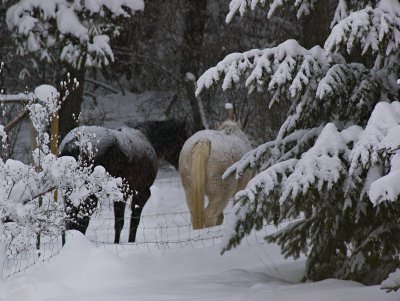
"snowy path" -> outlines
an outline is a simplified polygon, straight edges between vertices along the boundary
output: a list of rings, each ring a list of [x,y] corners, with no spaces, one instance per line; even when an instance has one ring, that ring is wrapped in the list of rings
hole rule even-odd
[[[387,294],[380,290],[378,286],[366,287],[358,283],[348,281],[328,280],[316,283],[299,283],[304,266],[304,261],[283,260],[277,246],[257,243],[254,238],[220,257],[219,246],[215,244],[196,246],[172,246],[168,248],[105,245],[95,246],[78,233],[71,233],[66,245],[60,254],[48,262],[39,264],[30,269],[26,273],[17,275],[8,280],[0,289],[0,300],[15,301],[93,301],[97,301],[196,300],[266,300],[270,301],[290,300],[319,301],[323,300],[350,301],[400,300],[397,293]],[[184,195],[175,172],[164,170],[158,178],[155,185],[154,194],[145,209],[144,214],[158,214],[164,212],[181,212],[186,210]],[[91,228],[96,228],[100,224],[92,223]]]

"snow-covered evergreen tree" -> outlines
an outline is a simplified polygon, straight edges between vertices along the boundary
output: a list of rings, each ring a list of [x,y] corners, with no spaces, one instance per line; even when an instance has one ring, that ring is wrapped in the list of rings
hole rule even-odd
[[[255,168],[258,173],[245,189],[235,196],[234,217],[224,250],[234,247],[254,229],[260,229],[265,222],[277,224],[288,219],[297,219],[278,232],[267,236],[266,240],[277,242],[286,256],[298,257],[302,253],[308,257],[305,279],[317,280],[332,277],[357,280],[367,283],[378,283],[400,264],[397,256],[400,250],[400,216],[398,163],[400,140],[398,135],[400,120],[400,104],[397,100],[399,89],[395,83],[400,71],[400,4],[397,0],[353,1],[339,0],[331,25],[331,32],[323,48],[316,46],[307,50],[294,40],[289,40],[273,48],[230,54],[214,67],[205,72],[199,80],[197,94],[221,81],[223,89],[233,88],[243,80],[251,92],[258,91],[269,95],[271,108],[277,102],[286,101],[290,103],[289,116],[282,126],[275,140],[264,144],[247,154],[225,173],[225,177],[233,175],[240,177],[247,168]],[[315,5],[315,0],[296,1],[264,0],[231,0],[227,22],[239,12],[241,16],[249,9],[264,7],[269,17],[275,14],[278,10],[294,3],[299,18],[306,18]],[[363,56],[369,57],[362,63],[355,59]]]
[[[77,1],[58,0],[50,1],[22,0],[9,8],[7,12],[7,24],[17,42],[17,53],[24,55],[31,53],[42,62],[52,63],[62,61],[78,69],[85,65],[89,67],[106,65],[113,60],[113,54],[109,44],[110,38],[116,36],[120,29],[117,18],[128,17],[135,11],[143,9],[143,0],[107,1],[102,0],[82,1]]]
[[[60,113],[60,133],[62,138],[76,125],[72,115],[78,116],[80,112],[80,107],[83,100],[83,88],[85,84],[85,77],[86,69],[91,67],[96,68],[104,67],[114,61],[114,55],[110,45],[110,39],[119,35],[122,28],[122,20],[133,15],[136,11],[143,10],[144,6],[143,0],[92,0],[88,1],[76,0],[72,1],[66,0],[39,1],[35,0],[20,0],[8,8],[7,12],[6,21],[17,47],[16,53],[22,56],[31,58],[41,83],[48,82],[56,86],[64,79],[67,71],[80,82],[80,88],[71,93],[69,101],[62,106]]]

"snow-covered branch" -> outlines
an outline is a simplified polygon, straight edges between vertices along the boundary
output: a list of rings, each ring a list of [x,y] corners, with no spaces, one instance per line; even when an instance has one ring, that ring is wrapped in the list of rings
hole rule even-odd
[[[269,167],[275,163],[285,161],[293,158],[297,158],[304,150],[309,148],[311,144],[318,136],[322,130],[322,126],[318,128],[299,130],[292,133],[282,139],[268,142],[261,145],[244,155],[242,159],[234,164],[225,171],[223,178],[226,178],[235,173],[237,178],[240,178],[248,168],[254,168],[258,171],[262,171]]]
[[[297,41],[289,40],[273,48],[231,54],[199,77],[197,95],[221,81],[223,91],[244,82],[250,93],[255,91],[264,93],[271,106],[276,102],[283,102],[289,107],[286,121],[282,125],[274,141],[267,142],[250,152],[226,171],[224,177],[234,174],[238,177],[248,168],[254,168],[258,173],[245,189],[236,195],[235,217],[227,235],[224,250],[237,245],[244,236],[268,223],[299,217],[304,219],[291,224],[274,234],[267,237],[268,241],[277,242],[285,255],[297,258],[301,252],[307,256],[306,279],[319,280],[333,277],[358,280],[368,284],[380,283],[398,263],[399,245],[400,187],[400,130],[399,87],[396,83],[400,70],[400,2],[395,0],[359,1],[338,0],[333,4],[336,8],[329,35],[323,49],[317,46],[310,49],[302,48]],[[306,17],[316,5],[323,4],[318,0],[231,0],[226,22],[230,22],[236,14],[244,15],[247,11],[264,8],[269,18],[279,10],[295,6],[298,17]],[[398,271],[383,285],[393,290],[400,288]],[[324,17],[314,13],[313,17],[326,21]],[[312,38],[320,38],[316,29]]]
[[[290,0],[231,0],[229,7],[229,12],[226,18],[227,23],[231,22],[234,16],[239,13],[241,17],[246,13],[249,9],[254,10],[259,7],[263,7],[267,6],[267,15],[269,19],[275,14],[278,9],[288,5],[294,5],[297,9],[297,17],[300,18],[308,15],[314,8],[315,2],[319,0],[304,0],[300,1]]]
[[[115,21],[119,18],[125,18],[131,16],[135,11],[143,10],[144,6],[143,0],[124,0],[118,1],[106,0],[76,1],[59,0],[49,1],[21,0],[8,9],[6,19],[8,27],[13,33],[18,45],[17,53],[23,56],[33,53],[41,60],[50,63],[59,60],[66,62],[77,69],[87,66],[97,67],[108,64],[115,59],[109,43],[110,38],[119,34],[119,27]]]
[[[112,178],[102,166],[82,165],[72,157],[58,157],[50,152],[49,146],[50,138],[47,132],[49,123],[59,109],[60,104],[58,92],[51,86],[44,85],[35,89],[35,98],[29,100],[25,108],[29,112],[29,116],[37,133],[37,149],[33,151],[34,164],[25,164],[19,161],[8,159],[5,163],[0,156],[0,242],[5,240],[10,250],[17,251],[35,242],[35,236],[39,233],[58,235],[65,226],[65,209],[62,201],[55,202],[52,191],[57,190],[63,195],[68,195],[68,199],[75,205],[79,205],[89,196],[93,194],[98,198],[100,203],[124,200],[122,178]],[[7,135],[4,130],[4,126],[0,124],[0,138],[5,144]],[[0,253],[0,259],[4,256]],[[62,86],[67,86],[66,82]]]
[[[223,81],[222,85],[223,91],[238,84],[241,80],[245,80],[246,87],[252,92],[256,89],[262,91],[266,86],[271,95],[271,105],[282,98],[298,98],[305,93],[305,91],[312,82],[311,78],[315,79],[323,77],[329,69],[332,64],[337,63],[344,62],[343,58],[325,51],[318,46],[308,50],[299,45],[296,40],[289,40],[275,47],[262,50],[255,49],[242,53],[235,53],[231,54],[226,57],[214,67],[210,68],[199,78],[196,93],[197,96],[205,89],[209,88],[214,84],[220,81]]]
[[[325,44],[325,49],[329,51],[337,50],[343,46],[349,54],[356,45],[361,45],[362,53],[365,54],[369,49],[373,52],[379,52],[386,56],[390,56],[398,51],[400,44],[400,13],[400,4],[398,1],[386,0],[380,0],[375,8],[367,6],[363,9],[353,12],[348,16],[340,21],[334,27]]]

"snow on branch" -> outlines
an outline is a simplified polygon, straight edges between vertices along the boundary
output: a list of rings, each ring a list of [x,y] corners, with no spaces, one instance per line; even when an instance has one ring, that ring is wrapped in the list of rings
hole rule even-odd
[[[354,147],[350,155],[350,161],[351,163],[349,171],[351,175],[360,173],[360,169],[366,170],[375,164],[379,161],[379,152],[380,144],[388,134],[390,130],[397,127],[400,121],[400,102],[395,102],[391,103],[380,102],[375,107],[365,129],[361,134],[359,140]],[[380,147],[384,148],[390,145],[387,143]]]
[[[113,53],[109,44],[110,36],[116,36],[119,32],[119,27],[116,22],[117,17],[129,17],[136,11],[144,9],[144,0],[121,0],[117,1],[109,0],[74,1],[60,0],[45,1],[29,0],[21,0],[7,10],[6,20],[8,27],[13,33],[18,46],[17,53],[22,56],[32,53],[36,54],[40,59],[50,63],[54,60],[63,60],[79,70],[83,65],[99,67],[105,65],[114,60]]]
[[[369,188],[369,199],[375,204],[385,201],[397,201],[400,194],[400,187],[398,184],[400,177],[400,102],[394,102],[390,104],[386,103],[381,103],[377,105],[371,117],[371,122],[366,127],[365,134],[359,142],[365,142],[357,147],[358,151],[354,159],[361,158],[358,160],[364,163],[368,158],[376,164],[381,159],[387,159],[389,172],[385,175],[378,177],[371,184]]]
[[[113,15],[120,16],[129,17],[131,12],[138,11],[142,11],[144,8],[144,1],[140,0],[117,0],[119,1],[111,0],[92,0],[88,1],[85,1],[85,9],[87,10],[92,14],[98,14],[102,15],[105,13],[105,9],[108,9]],[[77,5],[79,4],[74,4]]]
[[[332,66],[318,84],[316,92],[316,99],[322,101],[326,105],[326,110],[332,112],[333,115],[339,116],[339,120],[352,120],[358,124],[364,124],[377,101],[391,98],[390,92],[383,87],[382,80],[377,73],[366,68],[363,64],[355,63],[337,64]]]
[[[390,161],[391,170],[387,175],[380,177],[373,182],[372,183],[369,188],[369,197],[372,202],[376,205],[384,201],[396,201],[400,194],[400,188],[399,184],[400,174],[400,155],[397,154],[391,158]]]
[[[284,218],[299,218],[300,211],[293,209],[294,199],[303,202],[312,202],[309,193],[318,194],[329,193],[336,184],[343,181],[347,174],[347,163],[350,150],[348,145],[357,140],[362,128],[356,126],[351,126],[340,132],[333,123],[329,123],[322,130],[315,129],[314,134],[320,133],[312,147],[299,158],[291,158],[274,164],[260,173],[251,180],[245,189],[237,193],[235,197],[235,206],[232,214],[230,227],[227,232],[225,250],[237,244],[253,227],[257,229],[258,225],[262,225],[263,220],[276,223]],[[287,213],[282,209],[286,207]],[[307,195],[308,197],[299,198]]]
[[[339,0],[337,5],[333,19],[331,23],[331,28],[339,22],[348,16],[348,10],[347,1],[345,0]]]
[[[297,98],[305,92],[310,84],[312,78],[317,78],[322,77],[333,63],[345,62],[341,56],[334,55],[325,51],[318,46],[308,50],[299,45],[296,40],[289,40],[273,48],[261,50],[255,49],[242,53],[235,53],[231,54],[226,57],[214,67],[207,70],[199,79],[197,83],[198,87],[196,91],[197,96],[205,89],[209,88],[216,83],[223,80],[222,86],[223,90],[230,88],[238,84],[241,79],[246,78],[245,83],[251,93],[255,89],[263,89],[265,85],[272,96],[271,105],[282,96],[293,98]]]
[[[249,9],[254,10],[259,6],[263,7],[267,6],[268,13],[267,14],[268,18],[271,18],[279,8],[281,8],[287,5],[294,5],[297,9],[297,17],[300,18],[309,14],[313,10],[316,0],[268,0],[231,0],[229,7],[229,12],[226,18],[226,22],[230,23],[234,16],[239,13],[242,18]]]
[[[337,64],[331,67],[328,71],[324,78],[319,83],[317,88],[316,95],[319,99],[323,99],[329,96],[344,96],[348,97],[351,91],[348,91],[348,83],[356,82],[358,78],[360,78],[362,74],[367,72],[366,67],[361,64],[353,63],[351,64]]]
[[[348,171],[342,161],[346,159],[350,151],[347,146],[348,142],[332,123],[328,123],[324,128],[312,148],[303,154],[292,173],[283,184],[282,194],[280,199],[280,203],[284,202],[289,198],[294,199],[300,194],[305,195],[312,186],[321,192],[323,188],[329,191],[336,182]]]
[[[13,244],[13,248],[17,250],[21,247],[14,244],[22,244],[24,248],[27,243],[35,243],[35,238],[38,233],[44,233],[56,235],[65,227],[65,215],[63,201],[55,202],[52,191],[59,190],[62,196],[68,194],[68,199],[77,205],[84,201],[90,195],[95,194],[101,203],[105,203],[124,200],[122,179],[110,176],[103,167],[99,166],[94,167],[90,164],[83,166],[72,157],[58,157],[50,152],[49,146],[50,138],[47,132],[50,120],[59,109],[59,95],[57,91],[42,86],[34,91],[41,102],[35,98],[30,100],[26,106],[30,118],[37,133],[37,149],[33,151],[34,164],[25,164],[19,161],[9,159],[5,162],[0,156],[0,244],[7,242],[7,245]],[[4,145],[7,141],[7,134],[4,130],[4,126],[0,124],[0,139]],[[0,251],[0,260],[5,256]],[[48,99],[43,99],[44,94],[48,95]],[[66,86],[67,82],[61,85]],[[67,86],[71,86],[69,81]]]
[[[310,143],[312,141],[319,135],[322,130],[322,126],[317,128],[297,130],[284,138],[262,144],[253,150],[244,155],[242,159],[234,164],[225,171],[223,178],[226,178],[235,173],[237,178],[240,178],[248,168],[256,168],[259,172],[269,167],[274,163],[288,160],[292,158],[296,158]]]
[[[264,219],[273,220],[277,222],[280,217],[270,208],[275,205],[273,203],[273,197],[269,198],[275,190],[279,190],[280,183],[286,178],[288,173],[292,172],[297,161],[296,159],[292,159],[275,164],[253,178],[248,184],[246,189],[237,193],[235,197],[235,205],[228,219],[229,223],[226,228],[222,252],[238,245],[243,237],[251,232],[254,224],[259,225],[254,228],[261,228]]]
[[[19,94],[0,94],[0,103],[7,103],[20,102],[25,103],[35,97],[33,94],[17,93]]]
[[[224,90],[245,84],[251,94],[254,90],[265,93],[271,107],[278,100],[289,106],[288,117],[281,127],[275,141],[268,142],[250,152],[225,172],[224,178],[234,174],[239,178],[247,168],[255,168],[259,173],[235,198],[234,216],[228,229],[223,251],[239,244],[243,237],[264,224],[294,218],[303,220],[292,224],[266,239],[279,244],[285,256],[298,257],[300,253],[307,255],[306,278],[317,280],[333,277],[349,279],[364,279],[368,284],[381,278],[382,270],[377,269],[372,262],[379,262],[385,270],[391,260],[396,263],[399,246],[392,239],[399,233],[398,216],[400,193],[400,104],[397,100],[399,89],[395,83],[399,76],[400,40],[400,2],[396,0],[356,1],[338,0],[330,34],[323,48],[317,47],[308,50],[300,46],[297,41],[289,40],[273,48],[236,53],[227,56],[215,66],[207,70],[199,79],[196,95],[216,84],[221,84]],[[279,9],[294,4],[298,18],[308,14],[318,0],[231,0],[227,23],[238,13],[241,17],[250,10],[264,7],[270,17]],[[399,289],[399,271],[383,284],[386,289]],[[365,64],[355,63],[359,49],[366,58]],[[374,271],[372,276],[366,276],[364,271]],[[351,55],[342,56],[344,51]]]
[[[361,10],[353,12],[348,16],[340,21],[333,28],[324,46],[327,51],[339,50],[341,47],[345,47],[349,54],[356,45],[361,45],[362,50],[362,54],[366,53],[370,48],[373,52],[380,52],[387,57],[397,52],[400,45],[400,2],[391,0],[380,0],[375,8],[368,6]]]

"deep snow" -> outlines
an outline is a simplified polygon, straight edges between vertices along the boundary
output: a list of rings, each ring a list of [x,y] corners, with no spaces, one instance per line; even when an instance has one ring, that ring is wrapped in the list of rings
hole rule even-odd
[[[220,246],[216,243],[208,243],[192,246],[171,246],[167,248],[158,248],[154,245],[138,247],[125,245],[117,246],[112,244],[96,246],[78,232],[71,232],[61,253],[48,262],[38,264],[22,273],[7,279],[0,289],[0,300],[17,301],[72,300],[76,301],[91,300],[101,301],[106,300],[229,300],[285,300],[308,301],[319,300],[352,301],[399,300],[399,295],[395,293],[387,294],[377,286],[366,287],[358,283],[331,279],[315,283],[299,283],[304,267],[304,260],[294,261],[290,259],[286,260],[280,255],[279,247],[274,245],[257,242],[253,236],[237,248],[222,255],[219,254]],[[175,212],[186,211],[184,195],[176,172],[164,167],[160,172],[153,189],[153,195],[145,207],[144,215],[166,212]],[[99,216],[90,226],[89,236],[94,240],[95,230],[101,220]],[[103,217],[112,215],[108,208],[104,207]],[[155,218],[152,223],[156,224],[160,222]],[[142,235],[138,240],[144,240]]]
[[[265,232],[259,233],[257,241],[254,235],[247,239],[237,248],[222,255],[219,254],[221,238],[206,240],[211,235],[219,236],[222,232],[219,228],[199,233],[190,232],[188,227],[179,228],[160,229],[160,227],[171,225],[188,225],[190,221],[188,214],[181,214],[187,211],[184,194],[177,173],[173,168],[164,166],[159,173],[155,184],[152,189],[152,196],[144,208],[142,221],[138,234],[138,242],[158,240],[169,241],[191,237],[206,238],[205,241],[168,245],[141,244],[134,246],[107,244],[94,244],[78,233],[71,233],[66,245],[60,254],[44,263],[39,263],[24,272],[13,276],[0,285],[0,301],[90,301],[109,301],[186,300],[258,300],[279,301],[283,300],[300,301],[350,301],[400,300],[399,293],[386,293],[377,286],[366,287],[358,283],[331,279],[315,283],[300,283],[304,266],[304,259],[298,260],[284,259],[276,245],[263,243],[260,239]],[[144,111],[150,107],[145,105],[151,94],[134,95],[128,93],[125,97],[115,94],[99,98],[95,108],[87,102],[83,105],[85,121],[96,118],[107,108],[104,122],[106,127],[117,128],[128,122],[150,119],[162,119],[165,108],[159,105],[156,111]],[[93,217],[86,236],[95,241],[113,241],[113,214],[110,208],[104,206],[100,215]],[[19,143],[21,154],[24,144],[29,149],[29,123],[24,123],[22,132],[25,144]],[[126,227],[122,233],[122,243],[127,241]],[[179,214],[162,215],[163,212]],[[273,227],[268,227],[268,231],[274,231]],[[168,100],[161,103],[168,106]]]

